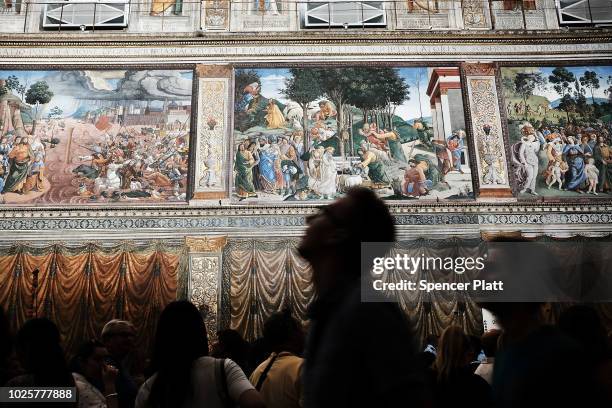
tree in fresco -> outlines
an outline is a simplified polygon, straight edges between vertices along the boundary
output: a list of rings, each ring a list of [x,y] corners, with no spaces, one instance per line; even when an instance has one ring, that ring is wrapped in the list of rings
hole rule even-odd
[[[574,91],[575,111],[579,113],[581,116],[586,117],[589,113],[589,108],[585,94],[586,94],[586,89],[580,85],[579,79],[576,79],[574,86],[575,90]]]
[[[570,92],[572,84],[574,83],[576,79],[573,73],[562,67],[557,67],[552,72],[548,79],[557,93],[562,97],[559,106],[561,110],[565,111],[568,124],[570,121],[570,117],[569,113],[575,110],[575,102],[571,96]]]
[[[310,143],[310,139],[308,131],[308,105],[313,101],[319,98],[324,92],[319,85],[321,80],[320,71],[316,69],[291,68],[289,71],[292,76],[285,81],[285,88],[281,90],[281,93],[291,100],[299,104],[303,111],[302,124],[304,131],[304,148],[307,152]]]
[[[545,81],[540,72],[530,73],[518,72],[514,79],[514,92],[518,95],[520,95],[523,100],[524,108],[524,119],[527,120],[528,108],[528,98],[533,95],[534,91],[537,89],[543,89],[545,86]]]
[[[600,85],[599,79],[596,72],[586,70],[583,76],[579,78],[580,84],[584,87],[589,89],[591,96],[592,100],[592,104],[595,105],[596,103],[594,97],[594,90],[599,89]]]
[[[25,95],[25,102],[34,107],[35,115],[32,130],[32,134],[36,134],[35,133],[37,122],[40,118],[44,106],[50,102],[54,94],[50,89],[48,84],[44,81],[37,81],[28,89]]]
[[[19,80],[16,76],[12,75],[10,75],[6,80],[6,88],[9,90],[13,91],[17,94],[21,96],[21,100],[23,101],[25,93],[27,88],[26,85],[21,84]]]
[[[340,137],[347,129],[344,112],[345,106],[348,102],[349,93],[352,85],[359,76],[359,68],[328,68],[320,70],[320,85],[324,92],[326,97],[332,101],[336,108],[337,114],[337,133]],[[340,143],[340,155],[344,157],[344,143]]]
[[[48,113],[49,118],[58,119],[62,118],[63,110],[57,106],[54,106],[54,107],[50,109],[49,114]]]

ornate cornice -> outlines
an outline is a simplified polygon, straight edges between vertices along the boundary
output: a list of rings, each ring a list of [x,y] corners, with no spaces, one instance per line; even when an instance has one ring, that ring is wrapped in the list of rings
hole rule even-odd
[[[164,206],[119,206],[108,207],[102,206],[43,207],[0,207],[0,219],[65,218],[105,218],[126,217],[130,218],[151,217],[209,217],[234,216],[291,215],[306,216],[314,213],[329,202],[309,202],[298,206],[278,205],[271,204],[263,205],[212,205],[190,206],[186,205]],[[583,201],[577,200],[573,201],[567,200],[561,202],[539,201],[501,201],[481,202],[467,200],[463,201],[441,202],[428,201],[405,203],[398,203],[386,202],[392,214],[397,215],[405,214],[460,213],[472,214],[497,213],[538,213],[606,212],[612,214],[612,200],[602,198]]]
[[[123,47],[194,46],[210,45],[214,46],[288,44],[374,44],[394,42],[400,44],[406,42],[419,44],[428,43],[433,44],[451,42],[465,44],[483,43],[505,44],[542,44],[551,42],[568,44],[587,43],[603,43],[612,41],[612,30],[601,29],[597,30],[574,30],[570,31],[556,30],[530,31],[521,30],[495,31],[447,31],[425,32],[386,31],[333,31],[260,32],[255,36],[251,33],[241,33],[213,32],[186,34],[158,33],[146,34],[104,33],[99,32],[83,34],[77,32],[63,33],[56,33],[50,38],[49,33],[13,34],[0,34],[0,45],[7,47],[35,46],[40,47],[64,47],[81,46],[108,47],[119,46]]]
[[[527,61],[531,62],[554,59],[575,60],[602,60],[612,58],[612,32],[608,30],[601,31],[555,32],[528,32],[522,35],[499,33],[410,33],[398,32],[324,33],[317,32],[281,34],[261,33],[256,36],[241,34],[221,34],[207,37],[121,35],[95,34],[85,36],[78,34],[73,35],[59,34],[53,36],[36,34],[0,36],[0,56],[3,64],[15,66],[84,64],[102,64],[106,66],[132,64],[143,64],[162,61],[167,64],[222,63],[251,64],[269,61],[300,64],[309,63],[363,61],[363,56],[376,56],[376,61],[382,63],[418,63],[422,65],[425,61]]]
[[[290,236],[301,235],[306,225],[306,217],[316,211],[316,207],[284,208],[277,207],[241,208],[226,207],[218,209],[189,208],[177,209],[135,209],[94,211],[90,210],[59,210],[3,211],[0,215],[0,228],[3,232],[1,240],[89,239],[146,237],[171,238],[209,235],[256,236]],[[454,233],[461,235],[477,233],[481,230],[519,230],[537,234],[548,231],[567,234],[612,232],[612,204],[562,205],[486,204],[474,203],[462,205],[428,205],[391,207],[400,235],[410,236],[417,234],[437,235]],[[213,243],[201,244],[201,248],[213,248]],[[194,248],[199,244],[194,241]]]

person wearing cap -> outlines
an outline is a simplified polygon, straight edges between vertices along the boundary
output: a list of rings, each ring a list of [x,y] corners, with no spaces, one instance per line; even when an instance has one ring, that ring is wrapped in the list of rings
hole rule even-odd
[[[119,407],[122,408],[133,407],[138,390],[144,379],[142,372],[142,365],[136,355],[134,347],[134,340],[136,333],[134,325],[129,321],[117,319],[113,319],[104,326],[101,333],[101,339],[109,354],[109,363],[118,369],[118,374],[116,380],[116,391],[118,395]]]

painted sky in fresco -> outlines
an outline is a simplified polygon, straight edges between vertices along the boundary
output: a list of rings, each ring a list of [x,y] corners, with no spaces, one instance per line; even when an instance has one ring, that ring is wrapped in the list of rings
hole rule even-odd
[[[607,99],[608,97],[604,92],[608,87],[607,83],[608,77],[612,76],[612,66],[581,66],[579,67],[565,67],[568,71],[572,72],[577,79],[584,75],[585,70],[596,72],[599,78],[600,85],[600,89],[595,89],[593,93],[595,98],[602,98]],[[553,88],[552,84],[548,84],[545,90],[536,89],[534,92],[535,95],[544,96],[551,102],[552,102],[560,98],[559,94]],[[540,71],[548,83],[548,78],[556,67],[528,67],[535,71]],[[590,90],[587,90],[587,103],[590,103]]]
[[[0,78],[7,78],[12,75],[17,77],[21,83],[28,87],[38,81],[46,81],[55,95],[48,105],[47,110],[56,105],[63,110],[65,116],[70,116],[77,110],[84,100],[130,100],[159,101],[166,99],[175,101],[180,104],[189,104],[191,99],[192,83],[192,70],[141,70],[137,71],[117,70],[72,70],[24,71],[2,70],[0,74]]]
[[[429,98],[426,93],[428,82],[427,68],[398,68],[400,75],[410,86],[410,99],[404,102],[404,104],[398,107],[395,113],[403,119],[408,120],[417,118],[421,116],[419,108],[419,91],[420,93],[420,101],[423,117],[427,117],[431,115]],[[263,95],[268,98],[273,98],[284,103],[288,101],[286,97],[279,92],[284,88],[284,79],[290,76],[288,69],[283,69],[275,68],[273,69],[256,69],[260,76]],[[420,74],[420,85],[417,92],[416,82]]]

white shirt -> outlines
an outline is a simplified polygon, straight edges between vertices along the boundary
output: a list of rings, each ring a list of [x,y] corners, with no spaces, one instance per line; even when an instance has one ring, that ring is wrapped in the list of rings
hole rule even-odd
[[[78,398],[78,408],[107,408],[107,404],[106,399],[102,393],[97,388],[87,381],[85,377],[77,373],[72,373],[76,385]]]
[[[206,356],[195,359],[192,369],[192,382],[195,386],[193,398],[181,408],[201,407],[214,408],[223,408],[216,386],[214,358]],[[226,359],[224,366],[228,392],[230,399],[236,403],[243,393],[254,388],[238,365],[230,359]],[[154,375],[143,384],[138,393],[135,404],[135,408],[144,408],[148,407],[147,401],[156,375]]]
[[[493,380],[494,358],[492,357],[487,357],[484,362],[479,365],[475,371],[475,374],[481,376],[485,380],[491,385]]]

